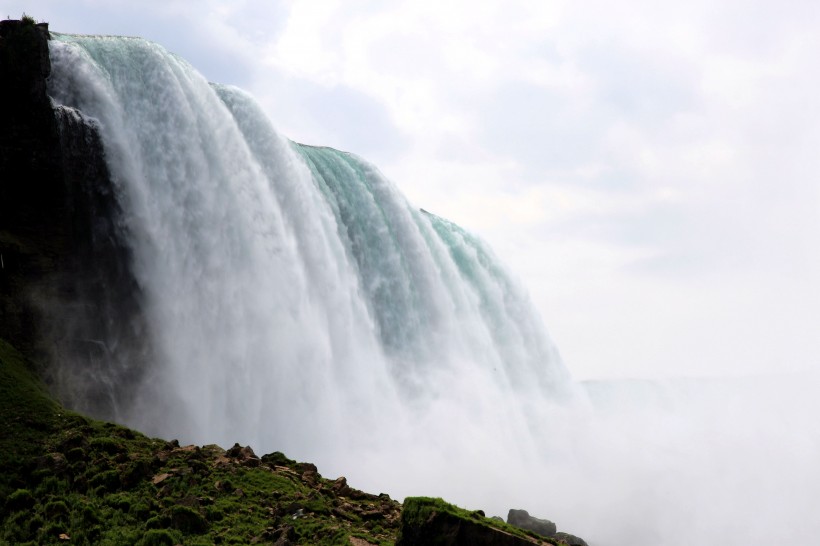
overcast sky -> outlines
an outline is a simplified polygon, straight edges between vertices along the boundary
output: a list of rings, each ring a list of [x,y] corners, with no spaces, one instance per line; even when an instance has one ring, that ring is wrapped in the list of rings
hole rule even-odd
[[[577,378],[730,375],[820,368],[820,258],[820,107],[820,4],[813,1],[734,0],[648,1],[342,1],[0,0],[1,14],[19,18],[23,11],[63,32],[136,35],[155,40],[194,64],[209,80],[240,86],[256,96],[281,132],[294,140],[352,151],[376,164],[417,205],[454,221],[482,236],[529,290],[570,370]]]

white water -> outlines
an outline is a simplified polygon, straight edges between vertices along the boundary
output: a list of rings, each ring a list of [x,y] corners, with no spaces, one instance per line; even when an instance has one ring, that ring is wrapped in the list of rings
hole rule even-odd
[[[315,462],[326,476],[346,473],[353,485],[402,497],[407,494],[442,495],[461,504],[502,515],[511,507],[524,507],[597,544],[681,545],[700,544],[764,544],[772,540],[803,543],[820,532],[813,510],[820,502],[820,472],[814,469],[820,442],[811,402],[814,382],[784,380],[781,385],[629,389],[616,385],[593,386],[591,405],[570,380],[529,301],[478,240],[442,219],[416,210],[371,165],[340,151],[291,144],[277,133],[252,99],[236,89],[209,84],[185,62],[153,44],[137,39],[64,36],[52,43],[52,97],[99,121],[144,296],[156,361],[138,364],[147,370],[135,404],[119,416],[127,423],[151,433],[197,443],[250,444],[259,452],[280,450],[292,457]]]
[[[472,452],[462,433],[483,443],[515,444],[540,422],[547,401],[570,391],[566,373],[527,298],[503,272],[482,244],[450,223],[414,209],[370,164],[334,150],[296,146],[279,136],[251,98],[234,89],[210,85],[188,65],[156,45],[138,39],[65,37],[51,45],[54,70],[50,89],[57,103],[72,105],[98,120],[123,209],[158,358],[142,388],[142,404],[124,412],[124,421],[154,433],[198,442],[247,443],[262,451],[281,450],[293,456],[340,468],[365,459],[385,444],[454,453]]]

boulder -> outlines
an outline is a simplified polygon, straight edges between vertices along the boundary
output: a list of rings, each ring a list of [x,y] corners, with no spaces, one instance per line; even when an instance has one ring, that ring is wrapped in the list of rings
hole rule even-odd
[[[333,492],[338,496],[346,497],[349,496],[351,489],[348,485],[345,477],[343,476],[336,479],[333,483],[331,487]]]
[[[557,525],[551,521],[530,516],[526,510],[514,509],[510,509],[508,514],[507,523],[516,527],[533,532],[545,537],[551,537],[555,535],[557,531]]]
[[[234,446],[226,451],[225,457],[246,466],[255,467],[259,466],[261,462],[258,456],[257,457],[250,446],[242,446],[237,443]]]

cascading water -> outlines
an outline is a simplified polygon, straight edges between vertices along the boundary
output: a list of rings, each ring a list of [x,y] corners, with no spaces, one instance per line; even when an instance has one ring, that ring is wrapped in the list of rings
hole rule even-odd
[[[544,405],[571,392],[568,377],[525,294],[512,282],[481,242],[445,220],[413,208],[375,168],[348,153],[291,143],[277,134],[254,100],[237,89],[210,84],[186,63],[155,44],[132,38],[60,36],[50,44],[53,69],[49,90],[56,103],[77,108],[99,122],[108,163],[123,211],[122,223],[134,257],[134,274],[142,289],[154,361],[139,364],[145,368],[133,406],[122,410],[121,419],[150,432],[197,442],[248,443],[263,451],[278,450],[337,469],[367,460],[371,452],[391,443],[430,452],[471,453],[476,445],[507,445],[498,452],[519,450],[545,421]]]

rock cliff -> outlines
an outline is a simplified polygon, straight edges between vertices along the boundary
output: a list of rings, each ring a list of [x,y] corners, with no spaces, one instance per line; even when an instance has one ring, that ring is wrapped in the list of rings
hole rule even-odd
[[[115,418],[115,401],[125,402],[131,389],[103,390],[102,385],[132,384],[139,377],[150,358],[140,339],[145,328],[139,306],[139,288],[131,273],[131,255],[125,241],[120,211],[105,161],[104,150],[95,123],[73,109],[54,107],[47,93],[47,80],[50,72],[48,24],[9,20],[0,22],[0,100],[5,112],[0,117],[0,331],[28,356],[45,365],[43,376],[60,398],[78,409],[98,417]]]

